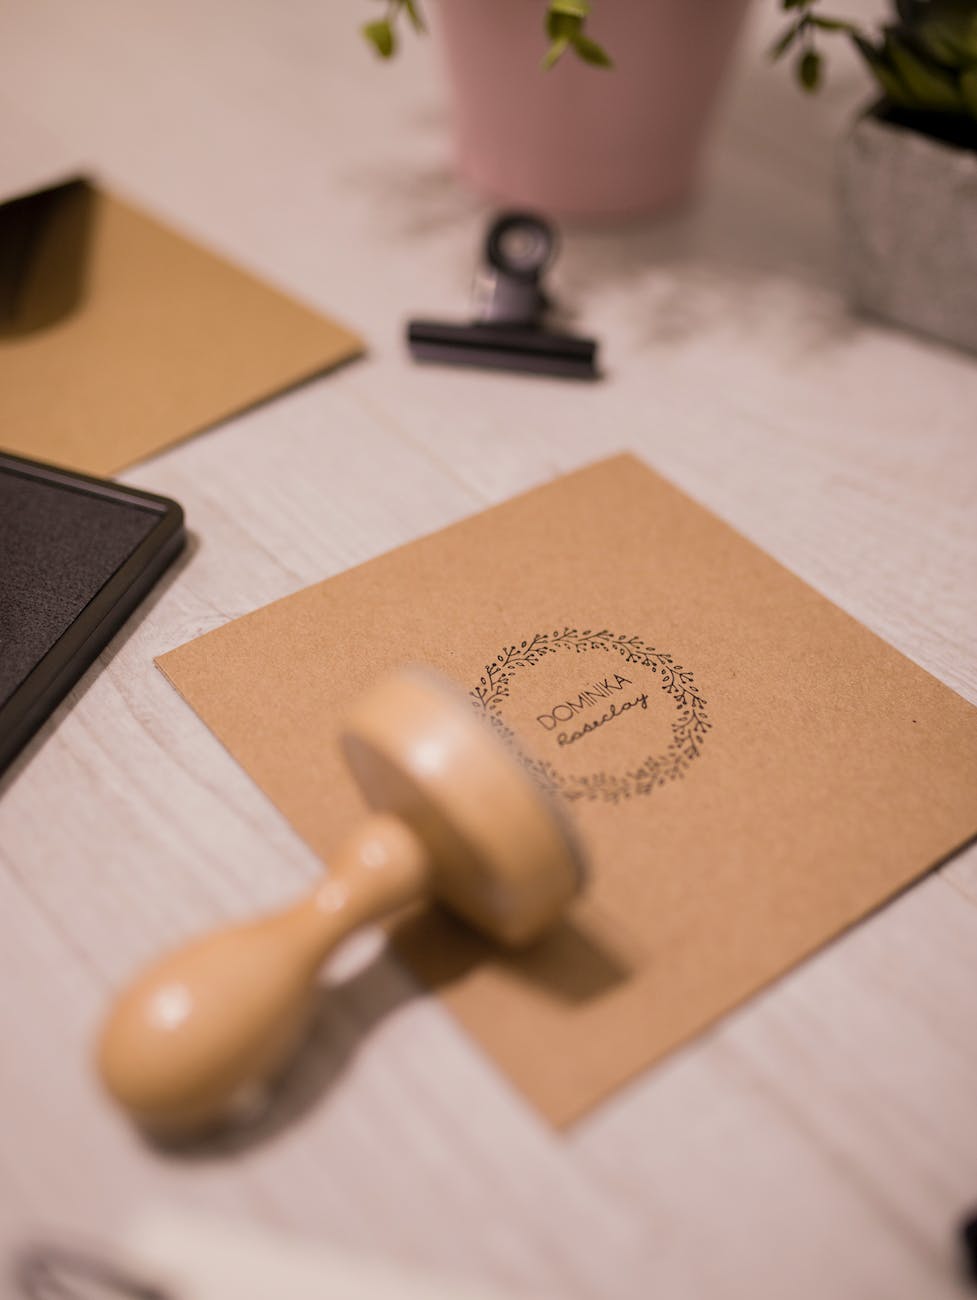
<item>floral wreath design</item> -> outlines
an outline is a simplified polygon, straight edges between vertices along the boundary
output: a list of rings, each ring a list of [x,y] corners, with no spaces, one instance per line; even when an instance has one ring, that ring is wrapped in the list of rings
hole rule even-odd
[[[692,672],[675,663],[672,656],[647,645],[641,638],[616,635],[606,629],[598,630],[568,628],[545,632],[505,647],[485,669],[476,686],[469,693],[475,711],[486,717],[507,744],[517,747],[516,735],[503,719],[502,702],[509,697],[511,680],[521,670],[533,667],[549,654],[598,652],[619,654],[626,663],[646,667],[659,677],[659,686],[673,701],[676,709],[671,740],[663,752],[646,756],[635,769],[618,776],[604,772],[583,776],[562,774],[548,760],[539,760],[520,753],[520,759],[545,789],[570,801],[584,800],[618,803],[684,777],[690,765],[699,756],[705,735],[712,727]]]

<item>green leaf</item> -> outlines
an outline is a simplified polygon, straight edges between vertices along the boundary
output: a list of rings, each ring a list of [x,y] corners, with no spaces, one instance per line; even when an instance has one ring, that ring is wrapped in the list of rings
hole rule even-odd
[[[799,82],[803,89],[808,92],[814,92],[818,88],[821,78],[822,62],[821,57],[815,50],[807,50],[799,58],[796,65],[796,71]]]
[[[546,30],[551,42],[563,38],[570,42],[581,28],[582,19],[578,16],[570,15],[551,10],[547,13],[546,22]]]
[[[394,32],[390,23],[386,20],[377,20],[363,26],[362,33],[374,47],[380,56],[386,59],[392,56],[396,47]]]
[[[570,46],[570,42],[569,37],[559,37],[553,41],[543,58],[541,67],[545,70],[550,70]]]
[[[852,33],[852,41],[857,51],[863,60],[874,73],[879,66],[887,67],[881,48],[874,45],[860,33]]]
[[[960,91],[952,75],[934,65],[929,65],[905,45],[890,31],[886,36],[885,53],[891,66],[911,95],[921,107],[937,111],[964,112],[964,102]]]
[[[416,32],[421,33],[425,31],[425,25],[422,17],[415,0],[402,0],[403,5],[407,13],[412,26]]]
[[[554,14],[562,14],[582,20],[589,16],[590,10],[589,0],[550,0],[549,11]]]
[[[915,22],[904,24],[903,30],[920,49],[921,53],[951,68],[977,63],[977,17],[971,3],[948,3],[944,2],[922,12]]]
[[[614,67],[612,61],[603,47],[583,34],[579,34],[572,40],[573,48],[583,61],[593,66],[608,68]]]
[[[791,10],[810,6],[815,0],[782,0],[781,8],[785,10]]]
[[[890,67],[882,56],[881,51],[859,34],[853,34],[853,41],[859,53],[887,98],[894,104],[905,107],[917,107],[914,100],[895,72]]]
[[[941,23],[920,24],[912,33],[925,54],[937,62],[953,67],[959,60],[959,51],[952,39],[949,38]]]
[[[796,23],[785,31],[770,49],[769,56],[773,61],[780,58],[791,48],[802,29],[803,23]]]
[[[809,20],[812,26],[827,32],[846,32],[850,34],[858,30],[857,25],[845,20],[811,15]]]

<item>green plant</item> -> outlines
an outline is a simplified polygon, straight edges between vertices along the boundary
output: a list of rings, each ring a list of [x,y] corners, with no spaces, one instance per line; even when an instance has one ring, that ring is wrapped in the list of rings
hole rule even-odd
[[[585,29],[590,12],[590,0],[548,0],[544,23],[546,35],[549,43],[542,60],[542,67],[550,69],[570,48],[584,61],[595,66],[610,67],[612,62],[603,47],[588,36]],[[402,16],[417,33],[425,31],[422,15],[416,0],[386,0],[386,13],[384,17],[363,25],[363,34],[382,58],[391,58],[396,51],[398,42],[398,26]],[[483,0],[490,4],[493,0]]]
[[[791,22],[770,53],[776,59],[796,50],[795,71],[804,90],[815,91],[822,80],[822,57],[816,43],[823,33],[847,33],[890,104],[913,114],[936,114],[977,121],[977,3],[973,0],[893,0],[893,20],[871,34],[856,23],[818,13],[819,0],[781,0],[781,8],[792,13]]]

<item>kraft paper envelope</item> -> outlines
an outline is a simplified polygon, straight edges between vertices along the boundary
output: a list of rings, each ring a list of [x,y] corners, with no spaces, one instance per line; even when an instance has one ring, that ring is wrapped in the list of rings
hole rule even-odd
[[[345,328],[297,303],[133,207],[85,181],[76,180],[0,205],[0,446],[12,452],[96,474],[110,474],[361,351],[360,341]]]
[[[590,889],[561,930],[525,956],[504,957],[435,909],[407,921],[395,937],[407,959],[530,1099],[557,1125],[574,1120],[614,1087],[701,1029],[923,873],[977,832],[977,710],[636,460],[623,455],[582,470],[241,618],[162,657],[164,673],[323,858],[361,814],[362,802],[342,764],[336,742],[347,705],[381,674],[409,660],[434,665],[469,692],[473,708],[520,738],[542,780],[566,803],[591,864]]]

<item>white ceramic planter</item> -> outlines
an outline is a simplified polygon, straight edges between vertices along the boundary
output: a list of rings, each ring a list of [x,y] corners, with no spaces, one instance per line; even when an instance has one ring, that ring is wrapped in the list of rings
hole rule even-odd
[[[951,144],[871,112],[858,119],[844,145],[842,164],[842,200],[845,258],[853,303],[860,308],[883,319],[977,352],[977,149]]]
[[[615,60],[612,71],[585,65],[571,51],[548,73],[539,68],[546,45],[544,30],[545,0],[442,0],[438,11],[453,98],[457,156],[460,172],[478,192],[506,204],[535,207],[555,216],[609,217],[652,212],[683,200],[694,185],[703,143],[748,0],[595,0],[588,28]]]

